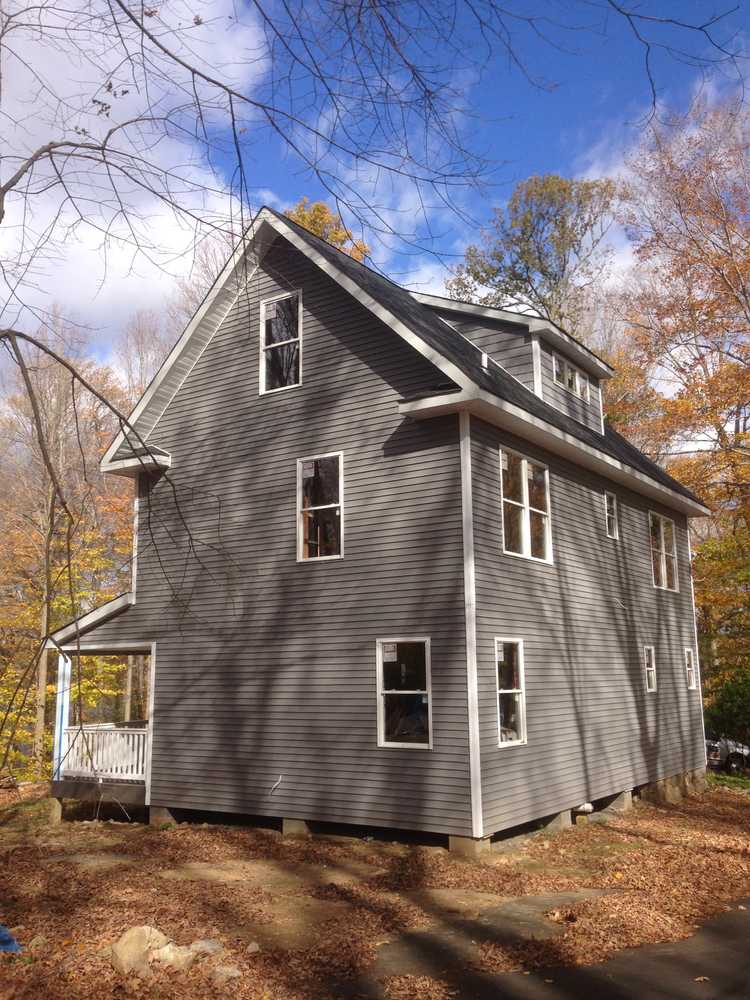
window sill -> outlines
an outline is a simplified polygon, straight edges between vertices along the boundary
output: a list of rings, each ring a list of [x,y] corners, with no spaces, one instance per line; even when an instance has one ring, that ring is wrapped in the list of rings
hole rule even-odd
[[[528,739],[522,739],[524,740],[510,741],[498,741],[498,748],[501,749],[523,746],[528,745]]]
[[[680,594],[680,591],[679,587],[672,588],[664,586],[660,586],[652,582],[652,589],[668,593]]]
[[[554,559],[544,559],[507,550],[503,548],[503,554],[528,561],[543,565],[554,566]]]
[[[398,749],[421,750],[432,750],[433,746],[432,741],[428,744],[402,743],[387,742],[379,740],[377,745],[379,749]]]
[[[328,556],[302,558],[304,557],[297,557],[296,563],[301,564],[337,561],[343,560],[344,556],[343,554]]]
[[[301,382],[286,386],[282,386],[274,389],[259,389],[259,395],[270,395],[280,393],[291,389],[298,388],[302,386],[302,382]]]

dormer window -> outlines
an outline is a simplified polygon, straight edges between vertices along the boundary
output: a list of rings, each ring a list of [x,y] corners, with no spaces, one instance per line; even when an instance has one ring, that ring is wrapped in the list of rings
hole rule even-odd
[[[269,393],[301,385],[302,323],[301,292],[297,291],[261,301],[260,307],[260,394]]]
[[[586,402],[590,401],[589,377],[573,365],[566,358],[554,353],[553,358],[554,382]]]

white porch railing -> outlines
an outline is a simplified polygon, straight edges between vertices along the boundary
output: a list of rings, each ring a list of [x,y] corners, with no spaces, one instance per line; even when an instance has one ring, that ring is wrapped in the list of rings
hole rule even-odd
[[[148,728],[116,728],[110,725],[68,728],[64,730],[61,750],[60,777],[106,778],[112,780],[145,781],[146,769]]]

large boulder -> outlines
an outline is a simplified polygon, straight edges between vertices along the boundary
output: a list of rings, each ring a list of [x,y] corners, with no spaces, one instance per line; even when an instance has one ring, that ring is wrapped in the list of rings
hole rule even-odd
[[[162,964],[168,966],[176,971],[183,971],[189,968],[198,957],[197,953],[189,947],[181,946],[171,943],[167,943],[162,947],[152,951],[150,955],[151,960]]]
[[[214,939],[200,939],[191,943],[190,950],[199,956],[209,956],[219,954],[224,950],[224,946],[218,941]]]
[[[111,948],[111,963],[122,976],[135,975],[141,977],[149,976],[149,965],[151,953],[169,944],[169,939],[156,928],[146,925],[129,928]]]

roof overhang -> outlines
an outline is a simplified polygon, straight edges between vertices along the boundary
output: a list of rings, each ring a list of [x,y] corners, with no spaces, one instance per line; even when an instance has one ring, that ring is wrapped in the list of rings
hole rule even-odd
[[[105,463],[102,459],[100,471],[131,478],[136,478],[141,472],[151,472],[169,469],[172,463],[170,454],[160,449],[156,452],[149,452],[129,458],[119,459]]]
[[[73,622],[52,633],[45,644],[45,648],[50,649],[66,648],[76,650],[79,641],[95,627],[118,615],[135,603],[135,595],[131,592],[126,592],[101,606],[83,615]]]
[[[412,292],[413,298],[422,304],[444,311],[476,316],[488,319],[510,323],[524,328],[533,334],[537,334],[552,346],[562,350],[579,364],[581,368],[601,379],[610,379],[614,374],[614,369],[583,345],[557,326],[537,317],[495,308],[462,302],[424,293]]]
[[[707,516],[711,511],[702,504],[657,481],[514,405],[478,390],[435,396],[414,400],[404,400],[399,405],[399,411],[404,415],[419,420],[466,410],[473,415],[536,444],[541,447],[661,503],[690,517]]]

